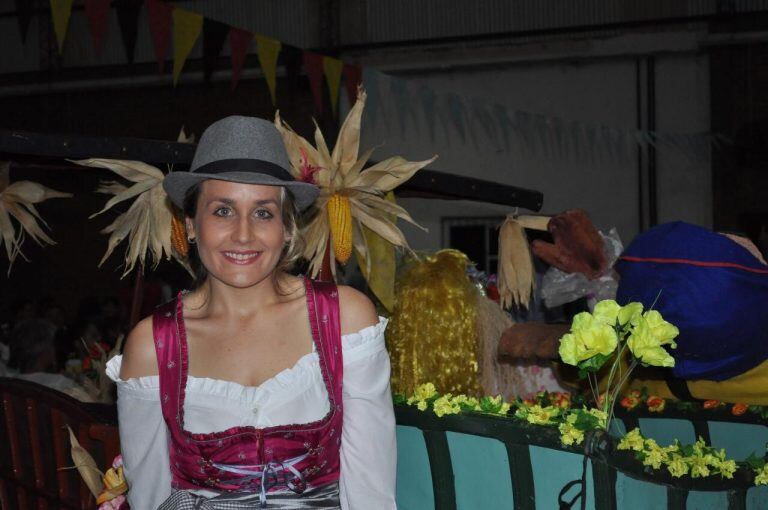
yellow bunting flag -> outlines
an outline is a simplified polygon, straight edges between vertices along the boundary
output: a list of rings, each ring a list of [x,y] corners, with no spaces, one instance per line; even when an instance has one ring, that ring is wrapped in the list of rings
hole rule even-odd
[[[323,68],[329,88],[333,113],[337,114],[339,92],[344,64],[341,60],[323,55]]]
[[[64,40],[65,39],[72,8],[73,0],[50,0],[50,4],[52,17],[60,54],[62,53]]]
[[[203,24],[203,16],[192,12],[177,8],[173,10],[174,33],[174,55],[173,78],[173,85],[176,86],[182,69],[186,60],[189,56],[202,30]]]
[[[258,59],[268,85],[273,105],[276,105],[276,71],[278,55],[281,49],[281,42],[277,40],[256,34],[255,37],[257,45],[257,51]]]

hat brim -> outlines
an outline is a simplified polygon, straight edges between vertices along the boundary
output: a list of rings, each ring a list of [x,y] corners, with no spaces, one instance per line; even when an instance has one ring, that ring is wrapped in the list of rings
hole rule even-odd
[[[303,211],[313,204],[319,195],[320,191],[318,187],[312,184],[298,181],[286,181],[277,177],[261,173],[249,172],[200,173],[183,171],[168,173],[163,182],[163,187],[174,205],[182,209],[187,191],[193,186],[203,181],[211,179],[248,184],[253,184],[284,187],[292,192],[298,209]]]

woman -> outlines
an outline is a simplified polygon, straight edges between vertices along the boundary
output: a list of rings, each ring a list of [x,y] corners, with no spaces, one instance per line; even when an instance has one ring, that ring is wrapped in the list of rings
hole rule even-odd
[[[107,371],[117,383],[121,442],[131,507],[136,510],[159,508],[310,508],[393,509],[396,446],[389,381],[390,365],[383,338],[386,321],[378,318],[369,299],[349,287],[315,283],[286,273],[300,251],[297,213],[312,204],[319,191],[314,185],[293,181],[282,140],[272,123],[256,118],[229,117],[212,124],[201,137],[190,172],[171,173],[163,183],[172,202],[183,209],[197,286],[138,323],[127,339],[124,355],[111,360]]]

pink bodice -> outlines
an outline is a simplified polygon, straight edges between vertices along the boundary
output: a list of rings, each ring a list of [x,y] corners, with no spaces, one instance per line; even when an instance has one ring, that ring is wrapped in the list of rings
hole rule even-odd
[[[339,316],[338,293],[334,284],[305,280],[307,307],[313,340],[330,403],[330,411],[320,420],[312,423],[283,425],[266,428],[238,427],[211,433],[191,433],[184,429],[184,400],[188,371],[188,352],[180,294],[176,300],[158,308],[153,317],[153,330],[158,363],[160,395],[163,416],[169,431],[169,450],[173,489],[206,489],[220,491],[248,491],[264,493],[288,489],[301,494],[308,486],[319,487],[338,480],[340,468],[339,450],[342,430],[342,354]]]

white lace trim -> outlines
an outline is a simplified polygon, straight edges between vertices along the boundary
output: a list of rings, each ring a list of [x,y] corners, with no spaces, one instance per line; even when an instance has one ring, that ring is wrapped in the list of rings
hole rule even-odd
[[[186,392],[236,401],[241,403],[252,404],[272,394],[289,389],[294,393],[302,392],[322,381],[322,376],[319,365],[319,359],[316,351],[303,356],[292,366],[280,372],[257,387],[244,386],[238,383],[216,379],[188,376]],[[342,336],[342,347],[345,365],[374,354],[384,349],[384,333],[388,320],[381,317],[376,325],[369,326],[357,332]],[[109,360],[106,367],[106,374],[117,384],[121,391],[132,391],[143,392],[153,389],[156,395],[159,388],[159,376],[149,376],[122,380],[119,376],[123,357],[119,355]]]

